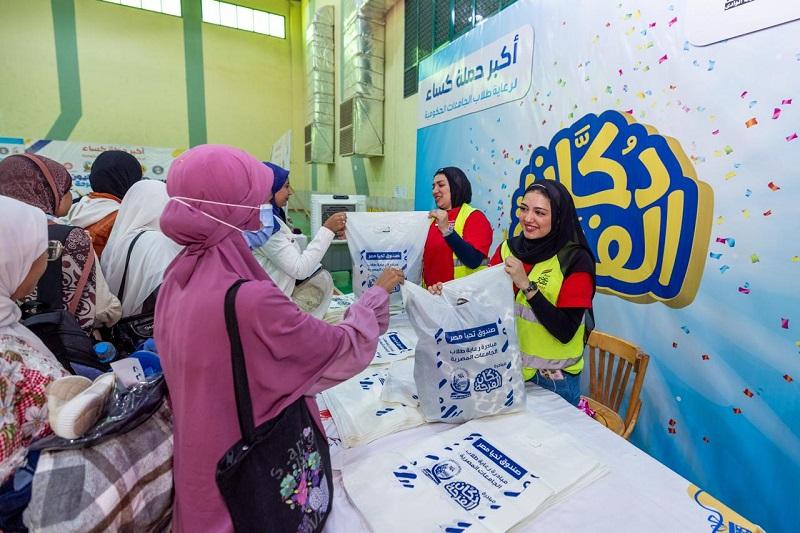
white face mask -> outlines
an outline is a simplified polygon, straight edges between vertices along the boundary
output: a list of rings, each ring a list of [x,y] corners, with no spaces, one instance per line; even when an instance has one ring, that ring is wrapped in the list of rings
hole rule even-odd
[[[262,227],[260,231],[264,231],[267,235],[271,235],[275,224],[272,205],[270,203],[262,204],[259,206],[251,206],[236,204],[232,204],[207,200],[198,199],[186,197],[171,197],[170,200],[176,201],[193,209],[197,209],[185,201],[191,201],[210,204],[259,210],[259,217]],[[205,216],[220,223],[243,233],[250,230],[243,230],[198,209],[198,211]]]

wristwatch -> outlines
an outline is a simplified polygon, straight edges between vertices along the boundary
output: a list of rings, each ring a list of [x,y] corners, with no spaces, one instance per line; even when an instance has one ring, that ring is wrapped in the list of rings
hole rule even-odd
[[[538,291],[538,287],[535,282],[531,281],[527,288],[522,289],[522,290],[526,297],[526,299],[529,299],[535,295]]]

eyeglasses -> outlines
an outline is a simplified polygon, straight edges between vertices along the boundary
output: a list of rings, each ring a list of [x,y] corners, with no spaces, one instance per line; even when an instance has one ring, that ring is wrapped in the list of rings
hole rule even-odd
[[[63,252],[63,242],[56,240],[48,240],[47,255],[47,261],[54,261],[60,258]]]

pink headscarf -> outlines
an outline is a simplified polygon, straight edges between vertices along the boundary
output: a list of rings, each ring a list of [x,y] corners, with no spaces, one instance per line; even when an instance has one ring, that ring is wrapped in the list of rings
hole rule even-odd
[[[191,282],[194,290],[204,290],[219,286],[221,273],[230,273],[231,283],[237,279],[264,280],[268,279],[239,232],[203,214],[205,213],[243,230],[259,230],[259,206],[270,201],[273,178],[271,170],[246,152],[236,148],[220,145],[201,145],[186,152],[173,162],[168,173],[167,190],[170,197],[181,197],[254,207],[250,209],[183,200],[193,208],[174,200],[169,202],[160,219],[160,225],[163,233],[186,248],[168,268],[165,278],[170,277],[183,289]]]

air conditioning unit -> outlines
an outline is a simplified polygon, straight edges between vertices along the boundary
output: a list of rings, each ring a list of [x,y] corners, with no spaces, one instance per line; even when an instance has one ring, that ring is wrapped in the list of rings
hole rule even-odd
[[[384,101],[360,96],[355,96],[344,101],[340,106],[339,148],[341,156],[364,156],[368,157],[383,156],[383,121]]]
[[[362,195],[334,195],[312,194],[310,203],[311,205],[311,238],[315,236],[327,218],[333,214],[340,212],[361,212],[366,211],[366,196]]]

